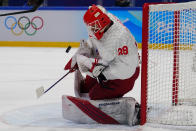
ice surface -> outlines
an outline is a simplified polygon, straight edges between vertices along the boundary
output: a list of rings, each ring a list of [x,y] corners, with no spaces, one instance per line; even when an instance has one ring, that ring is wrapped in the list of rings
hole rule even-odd
[[[141,126],[131,127],[124,125],[103,125],[97,124],[93,125],[81,124],[77,124],[66,120],[62,118],[61,113],[61,96],[65,94],[74,96],[73,89],[73,74],[69,75],[65,78],[57,85],[46,94],[39,99],[36,98],[35,90],[40,87],[48,88],[60,78],[67,72],[63,70],[65,65],[74,53],[75,53],[76,49],[72,49],[68,54],[65,52],[66,48],[29,48],[15,47],[17,48],[9,47],[0,47],[0,131],[34,131],[32,130],[41,131],[61,131],[68,130],[77,131],[98,130],[103,131],[118,130],[141,131],[172,131],[172,129],[162,128],[154,128],[150,126]],[[136,100],[140,101],[140,79],[138,79],[133,90],[125,96],[131,96],[136,98]]]

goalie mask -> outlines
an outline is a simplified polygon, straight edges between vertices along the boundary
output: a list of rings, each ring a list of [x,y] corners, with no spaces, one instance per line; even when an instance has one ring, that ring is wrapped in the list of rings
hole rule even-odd
[[[92,5],[86,12],[83,18],[84,22],[87,26],[90,32],[93,33],[93,34],[99,41],[103,36],[105,28],[111,23],[111,22],[110,18],[97,6],[96,5]]]

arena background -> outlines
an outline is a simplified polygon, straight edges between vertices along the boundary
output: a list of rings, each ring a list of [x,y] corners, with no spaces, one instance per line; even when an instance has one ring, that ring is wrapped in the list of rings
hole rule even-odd
[[[87,39],[88,36],[86,27],[83,22],[83,16],[88,7],[42,7],[37,11],[33,13],[16,15],[14,16],[5,16],[0,19],[0,26],[1,30],[0,31],[1,36],[0,37],[0,46],[14,46],[35,47],[64,47],[70,45],[73,47],[78,47],[80,39]],[[121,22],[125,24],[125,25],[132,33],[136,39],[137,43],[141,43],[142,31],[142,8],[139,7],[135,8],[131,8],[111,7],[106,9],[110,12],[119,18]],[[4,13],[27,9],[26,7],[20,8],[22,7],[1,7],[0,9],[2,13]],[[28,25],[28,20],[34,24]]]

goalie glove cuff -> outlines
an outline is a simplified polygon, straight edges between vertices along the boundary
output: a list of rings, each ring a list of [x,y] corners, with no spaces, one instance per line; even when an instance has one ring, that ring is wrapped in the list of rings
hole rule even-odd
[[[104,73],[100,73],[98,77],[99,81],[106,81],[107,80],[106,77],[102,74]]]
[[[113,90],[113,88],[110,88],[107,84],[103,83],[107,81],[107,80],[103,73],[99,73],[101,74],[97,77],[97,79],[102,88],[107,88],[105,89]]]

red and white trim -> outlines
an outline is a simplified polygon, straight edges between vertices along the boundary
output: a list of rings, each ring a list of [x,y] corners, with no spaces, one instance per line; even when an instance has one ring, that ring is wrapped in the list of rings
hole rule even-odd
[[[91,104],[89,101],[81,99],[75,97],[67,96],[68,99],[74,104],[84,113],[92,119],[98,123],[105,124],[121,124],[118,121],[113,118],[102,111],[98,108]]]
[[[90,70],[90,72],[94,72],[93,71],[95,67],[98,63],[98,61],[99,61],[96,57],[95,60],[92,64],[92,66]]]

